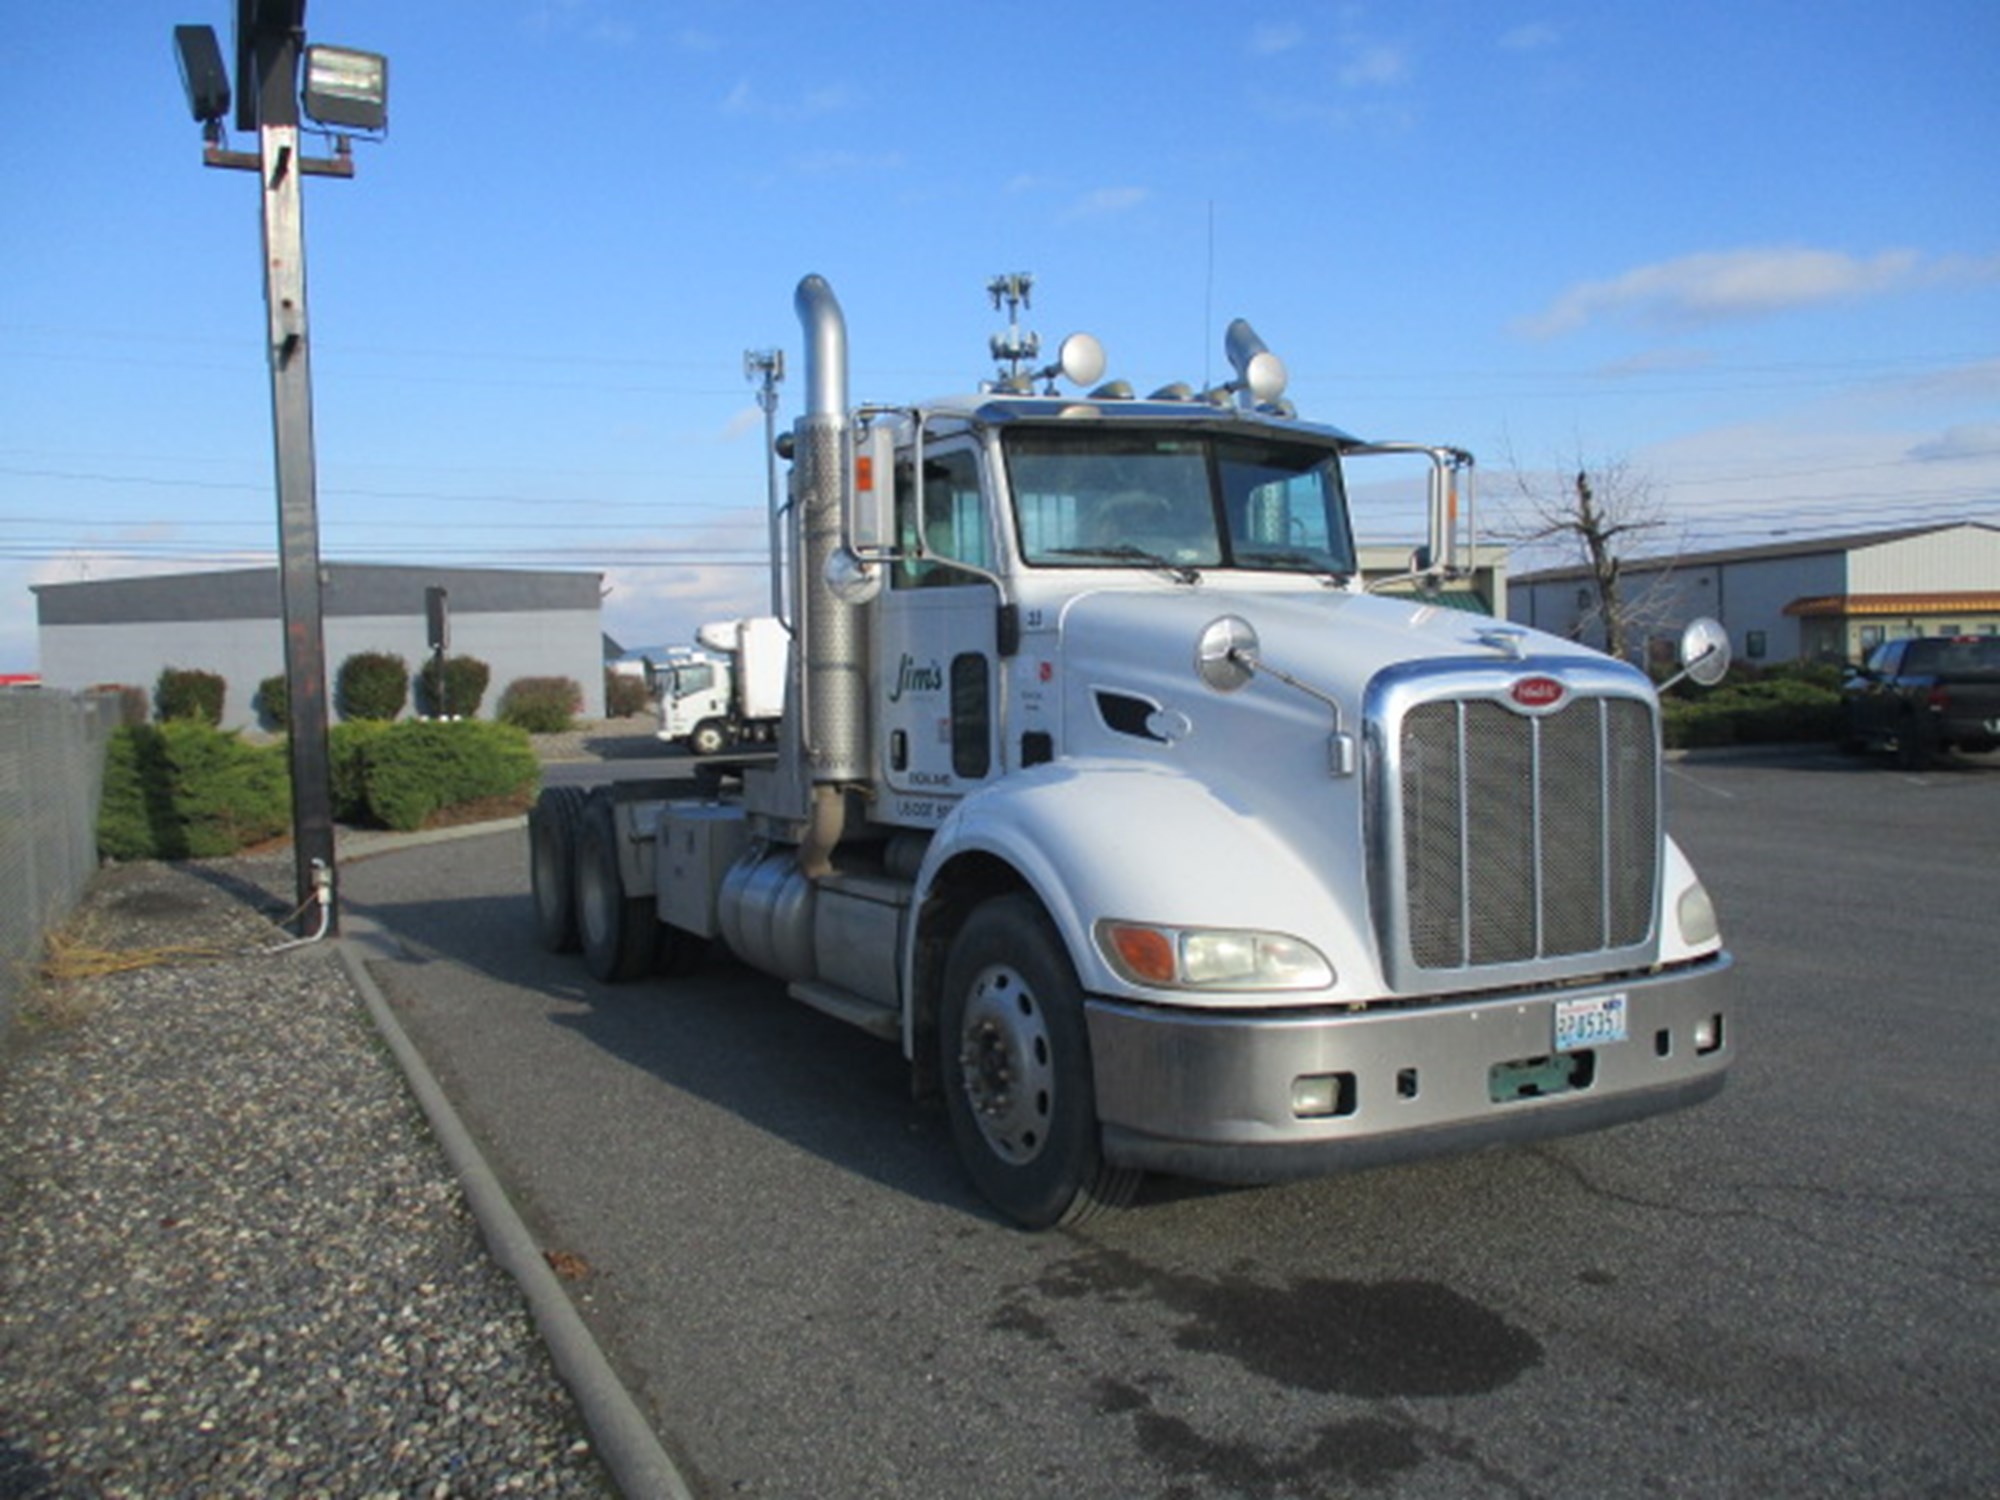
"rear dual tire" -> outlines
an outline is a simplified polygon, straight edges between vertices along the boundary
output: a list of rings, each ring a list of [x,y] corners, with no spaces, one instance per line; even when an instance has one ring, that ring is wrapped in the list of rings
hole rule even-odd
[[[616,811],[611,797],[600,791],[589,796],[584,804],[576,849],[575,878],[576,925],[586,970],[596,979],[609,983],[623,982],[649,973],[655,961],[660,934],[651,897],[625,895],[619,856]]]
[[[531,885],[538,937],[547,952],[574,952],[579,945],[575,899],[576,840],[586,792],[577,786],[544,787],[528,816]]]

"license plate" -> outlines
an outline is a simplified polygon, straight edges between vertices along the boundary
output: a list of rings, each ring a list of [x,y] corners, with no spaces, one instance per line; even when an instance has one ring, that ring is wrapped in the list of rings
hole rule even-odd
[[[1555,1048],[1558,1053],[1621,1042],[1627,1039],[1628,997],[1624,991],[1612,994],[1557,1002],[1554,1010]]]

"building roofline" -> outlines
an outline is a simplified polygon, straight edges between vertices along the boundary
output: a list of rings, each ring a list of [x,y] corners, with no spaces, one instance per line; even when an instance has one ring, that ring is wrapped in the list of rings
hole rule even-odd
[[[1622,559],[1623,573],[1649,573],[1746,561],[1842,553],[1946,531],[1973,529],[2000,533],[2000,526],[1980,521],[1959,521],[1864,532],[1831,534],[1807,539],[1709,551]],[[1510,581],[1513,586],[1587,579],[1592,575],[1588,566],[1572,565],[1514,575]]]
[[[1941,616],[1946,615],[2000,613],[2000,591],[1973,591],[1959,590],[1934,594],[1888,593],[1811,596],[1791,601],[1782,611],[1786,616],[1816,618],[1903,615]]]

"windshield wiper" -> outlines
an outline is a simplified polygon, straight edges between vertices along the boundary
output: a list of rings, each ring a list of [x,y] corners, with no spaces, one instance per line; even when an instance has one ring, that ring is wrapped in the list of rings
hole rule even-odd
[[[1324,557],[1296,551],[1260,551],[1248,553],[1237,552],[1232,560],[1237,566],[1248,569],[1294,569],[1318,575],[1323,581],[1333,585],[1345,585],[1353,575],[1330,566]]]
[[[1167,572],[1183,583],[1199,583],[1201,575],[1195,567],[1175,561],[1125,542],[1092,547],[1069,547],[1048,549],[1048,555],[1069,557],[1106,559],[1144,562]]]

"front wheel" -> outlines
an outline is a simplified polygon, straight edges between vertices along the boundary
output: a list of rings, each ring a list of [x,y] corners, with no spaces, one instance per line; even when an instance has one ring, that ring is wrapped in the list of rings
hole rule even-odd
[[[988,901],[975,910],[953,943],[946,963],[939,1031],[941,1077],[951,1132],[960,1158],[978,1189],[995,1207],[1028,1229],[1071,1223],[1129,1202],[1142,1174],[1107,1165],[1102,1158],[1082,991],[1063,946],[1037,901],[1018,893]]]
[[[725,727],[720,721],[711,719],[702,721],[696,725],[689,735],[689,748],[696,756],[712,756],[721,752],[727,745],[727,735]]]

